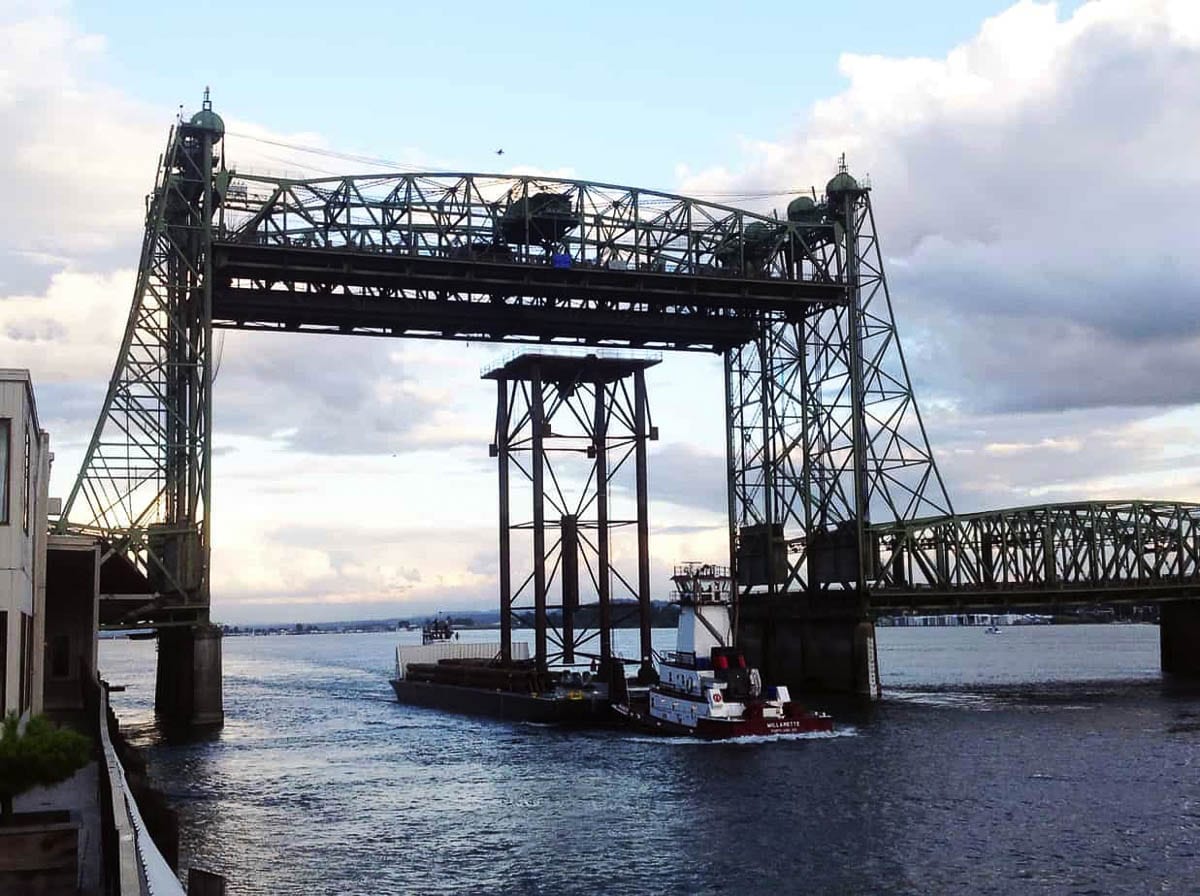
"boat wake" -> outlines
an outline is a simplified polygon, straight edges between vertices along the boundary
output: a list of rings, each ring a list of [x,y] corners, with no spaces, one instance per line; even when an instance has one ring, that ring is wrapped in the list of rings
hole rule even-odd
[[[690,745],[694,744],[705,745],[749,745],[790,741],[824,740],[858,736],[860,732],[852,726],[840,727],[833,731],[827,731],[784,733],[764,735],[748,735],[736,737],[712,739],[685,735],[630,735],[621,739],[631,743],[651,743],[665,745]]]
[[[1004,708],[1002,701],[992,696],[978,693],[946,691],[927,691],[888,689],[885,695],[885,700],[906,703],[941,707],[968,708],[985,711],[990,711]]]
[[[899,703],[915,704],[946,708],[966,709],[985,712],[1004,710],[1019,710],[1029,712],[1093,711],[1100,704],[1094,701],[1096,694],[1055,693],[1049,690],[1013,690],[1008,688],[992,692],[943,690],[932,691],[889,689],[885,699]]]

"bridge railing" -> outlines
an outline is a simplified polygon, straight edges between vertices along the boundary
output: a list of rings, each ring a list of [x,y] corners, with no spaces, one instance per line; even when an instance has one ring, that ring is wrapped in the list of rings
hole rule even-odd
[[[547,263],[663,273],[837,282],[841,275],[833,247],[834,223],[818,206],[806,221],[789,221],[686,197],[606,184],[545,178],[454,173],[377,175],[299,180],[233,174],[224,191],[220,239],[264,245],[331,248],[519,263]]]

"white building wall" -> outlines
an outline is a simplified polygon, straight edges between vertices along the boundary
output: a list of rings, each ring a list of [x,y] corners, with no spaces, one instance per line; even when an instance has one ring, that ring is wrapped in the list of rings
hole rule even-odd
[[[7,615],[3,633],[5,639],[4,686],[0,699],[4,714],[16,710],[41,710],[41,655],[45,649],[39,637],[43,629],[39,619],[44,598],[45,534],[47,523],[47,494],[49,467],[48,438],[38,426],[32,386],[28,370],[0,369],[0,438],[6,439],[6,462],[0,469],[6,486],[0,495],[0,610]],[[23,674],[22,627],[26,626],[26,650],[33,672],[26,708],[19,706]]]

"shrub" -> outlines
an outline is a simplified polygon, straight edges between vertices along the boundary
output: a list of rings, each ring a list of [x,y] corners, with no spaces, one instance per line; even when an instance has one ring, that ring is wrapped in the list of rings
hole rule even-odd
[[[91,750],[89,739],[71,730],[57,727],[43,716],[32,717],[20,733],[17,714],[11,712],[3,723],[3,728],[0,732],[0,825],[11,824],[13,817],[13,801],[16,796],[38,786],[50,786],[68,778],[89,761]]]

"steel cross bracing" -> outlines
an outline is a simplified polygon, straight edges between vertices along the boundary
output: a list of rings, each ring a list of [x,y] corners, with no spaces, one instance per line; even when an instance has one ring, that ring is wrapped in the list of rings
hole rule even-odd
[[[657,359],[548,354],[534,349],[488,369],[483,377],[497,382],[496,433],[490,450],[499,462],[499,576],[502,658],[510,660],[513,625],[533,628],[536,666],[589,660],[607,673],[614,658],[612,630],[636,621],[640,636],[640,656],[631,659],[649,670],[652,657],[647,476],[647,442],[658,435],[651,422],[644,373]],[[512,516],[516,492],[527,498],[532,511]]]
[[[805,228],[745,211],[659,192],[577,181],[470,174],[399,174],[306,180],[286,180],[238,175],[226,195],[216,257],[214,313],[217,326],[436,338],[718,351],[752,338],[764,319],[798,319],[813,308],[845,299],[823,252],[812,251]]]
[[[847,291],[847,302],[824,307],[796,322],[767,322],[756,339],[726,352],[726,376],[730,469],[730,524],[742,593],[864,588],[873,581],[872,554],[867,548],[867,529],[871,519],[900,520],[952,512],[951,503],[937,469],[919,413],[899,341],[867,189],[843,174],[830,183],[824,203],[812,209],[807,243]]]

